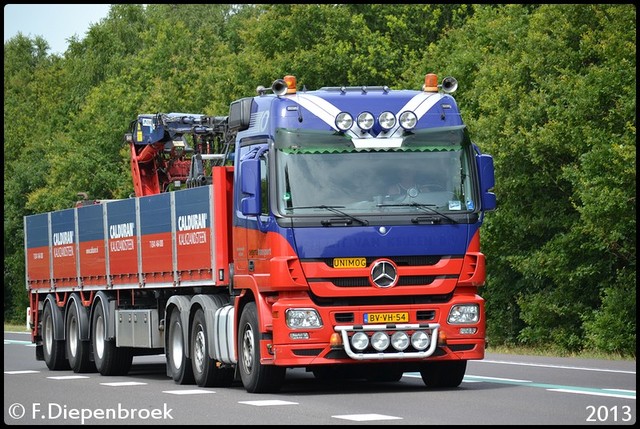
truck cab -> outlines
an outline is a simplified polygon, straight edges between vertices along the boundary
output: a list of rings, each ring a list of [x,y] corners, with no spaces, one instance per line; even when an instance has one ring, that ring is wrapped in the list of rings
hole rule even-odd
[[[258,318],[273,335],[261,343],[261,355],[280,365],[309,365],[314,372],[325,372],[340,364],[352,364],[350,371],[361,370],[366,377],[384,372],[379,363],[392,361],[395,375],[411,369],[420,371],[427,385],[459,385],[469,359],[483,359],[485,346],[484,303],[477,290],[485,281],[485,259],[479,248],[479,231],[485,212],[495,209],[492,157],[482,154],[472,141],[451,94],[458,84],[452,77],[434,85],[434,75],[426,75],[423,91],[392,90],[387,87],[329,87],[309,92],[297,92],[294,76],[273,83],[273,94],[240,100],[233,112],[242,112],[237,118],[236,157],[233,242],[234,282],[266,300]],[[399,176],[408,171],[412,173],[412,181],[403,185]],[[438,376],[445,364],[448,376]]]

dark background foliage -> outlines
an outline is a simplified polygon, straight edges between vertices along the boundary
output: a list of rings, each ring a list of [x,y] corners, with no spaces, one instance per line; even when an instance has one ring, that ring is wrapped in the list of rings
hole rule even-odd
[[[92,26],[83,40],[73,39],[64,55],[50,55],[45,39],[15,36],[4,47],[4,321],[22,321],[27,303],[24,275],[23,215],[71,207],[80,191],[100,199],[127,198],[132,190],[124,132],[139,113],[183,111],[226,116],[230,101],[254,94],[255,89],[287,74],[296,75],[300,86],[387,85],[393,88],[419,89],[427,72],[455,76],[460,84],[456,97],[475,142],[495,160],[498,210],[486,216],[482,248],[487,257],[487,283],[481,292],[487,301],[488,341],[495,345],[525,345],[571,352],[589,350],[636,356],[636,7],[631,4],[508,4],[504,5],[408,4],[329,5],[325,4],[158,4],[142,5],[114,4],[107,18]]]

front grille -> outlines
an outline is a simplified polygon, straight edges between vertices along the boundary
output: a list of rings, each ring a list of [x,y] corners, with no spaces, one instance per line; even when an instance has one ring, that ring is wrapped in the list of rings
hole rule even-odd
[[[415,267],[430,267],[440,263],[445,258],[451,260],[458,260],[450,266],[452,266],[452,270],[460,264],[462,256],[458,255],[428,256],[416,256],[366,257],[366,267],[358,271],[359,276],[355,277],[349,277],[343,276],[344,271],[338,268],[333,267],[334,258],[310,259],[301,259],[302,264],[320,263],[324,264],[329,268],[331,275],[323,275],[311,276],[307,279],[309,283],[327,283],[339,288],[367,288],[372,287],[370,275],[370,269],[375,261],[381,259],[387,259],[392,261],[398,268]],[[457,271],[435,275],[429,275],[425,274],[413,275],[400,275],[395,287],[404,287],[429,286],[438,280],[451,279],[457,279],[459,274]],[[325,269],[318,272],[329,272]]]
[[[371,285],[368,277],[353,277],[349,278],[329,278],[321,279],[323,278],[310,279],[310,281],[317,282],[329,282],[338,287],[370,287]],[[434,276],[400,276],[396,286],[406,286],[429,285],[438,277]]]
[[[339,313],[335,313],[334,318],[336,323],[341,324],[349,324],[354,323],[355,318],[354,313],[350,312],[343,312]],[[417,310],[416,313],[416,320],[422,322],[427,321],[431,321],[435,320],[436,313],[435,310]]]
[[[369,279],[366,277],[350,277],[352,278],[346,277],[348,278],[322,279],[313,279],[314,282],[329,282],[333,283],[336,287],[370,287]]]
[[[336,313],[334,317],[336,322],[341,324],[346,323],[353,323],[354,321],[354,314],[349,312],[350,313]]]
[[[316,306],[323,307],[341,307],[364,306],[387,305],[398,305],[398,306],[445,303],[451,300],[454,293],[433,295],[392,296],[375,296],[353,297],[343,297],[325,298],[316,296],[310,291],[309,295]]]
[[[433,310],[418,310],[416,314],[416,319],[419,321],[427,321],[434,320],[435,318],[435,311]]]
[[[371,257],[366,257],[366,263],[369,267],[374,261],[382,258],[391,260],[398,266],[430,266],[435,265],[441,260],[442,256],[399,256],[389,257],[385,256]],[[320,260],[328,266],[333,268],[333,258],[325,258]],[[311,262],[314,260],[306,259],[301,262]]]

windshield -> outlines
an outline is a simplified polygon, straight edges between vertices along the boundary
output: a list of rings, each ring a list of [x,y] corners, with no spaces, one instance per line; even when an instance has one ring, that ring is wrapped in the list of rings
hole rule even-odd
[[[320,213],[330,207],[352,215],[413,213],[429,208],[445,213],[473,211],[476,205],[470,171],[471,144],[462,126],[450,129],[437,131],[430,130],[418,131],[404,139],[400,147],[384,148],[363,148],[366,144],[354,145],[350,139],[342,135],[326,132],[279,129],[275,139],[278,212],[284,215],[308,215]]]

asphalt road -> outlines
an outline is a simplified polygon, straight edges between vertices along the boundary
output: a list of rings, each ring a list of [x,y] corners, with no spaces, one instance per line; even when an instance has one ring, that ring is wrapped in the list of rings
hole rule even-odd
[[[71,371],[49,371],[43,361],[36,361],[29,334],[4,333],[4,423],[10,425],[148,424],[225,425],[527,425],[631,425],[636,423],[636,361],[618,361],[489,354],[481,361],[469,361],[466,375],[460,387],[455,389],[426,389],[418,373],[406,373],[397,383],[377,383],[358,380],[318,380],[302,369],[288,370],[285,386],[278,394],[250,394],[237,382],[228,388],[204,388],[175,384],[166,374],[163,355],[136,357],[129,375],[122,377],[104,377],[97,373],[76,374]]]

